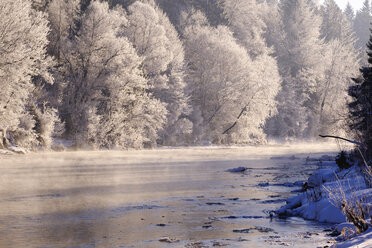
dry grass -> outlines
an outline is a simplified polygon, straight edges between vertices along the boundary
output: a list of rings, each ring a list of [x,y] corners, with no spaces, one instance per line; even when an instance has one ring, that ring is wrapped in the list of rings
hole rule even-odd
[[[346,218],[349,222],[353,223],[356,228],[357,233],[362,233],[368,229],[368,223],[366,219],[369,213],[369,207],[366,203],[366,197],[357,196],[355,193],[351,193],[348,197],[345,192],[344,188],[340,179],[336,175],[337,179],[337,186],[333,188],[323,186],[326,191],[328,192],[331,202],[337,207],[345,214]],[[348,185],[350,192],[354,192],[349,183]]]
[[[364,169],[364,173],[365,179],[368,184],[369,187],[372,187],[372,167],[370,166],[366,166]]]

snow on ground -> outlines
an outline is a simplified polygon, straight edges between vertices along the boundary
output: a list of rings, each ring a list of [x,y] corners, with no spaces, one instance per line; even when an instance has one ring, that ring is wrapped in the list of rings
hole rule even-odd
[[[296,196],[287,199],[287,204],[276,211],[276,214],[280,216],[300,216],[306,219],[322,222],[342,224],[335,226],[335,231],[342,234],[335,240],[342,241],[352,239],[336,245],[339,247],[372,247],[372,232],[370,227],[368,232],[358,236],[355,233],[355,229],[351,228],[352,224],[346,222],[346,218],[342,211],[334,205],[331,195],[338,197],[343,196],[349,201],[358,200],[363,199],[364,204],[372,205],[372,189],[368,187],[363,176],[360,167],[354,166],[348,169],[341,170],[334,161],[320,161],[321,167],[310,176],[307,182],[306,191]],[[371,216],[372,208],[369,208],[369,216]],[[308,161],[314,161],[312,158]]]
[[[0,155],[4,155],[21,154],[27,154],[29,151],[27,149],[17,146],[12,146],[7,149],[0,149]]]
[[[332,248],[368,248],[372,247],[372,228],[369,228],[367,231],[362,234],[351,239],[343,242],[340,242],[332,246]]]
[[[8,150],[14,153],[20,154],[24,154],[28,153],[28,150],[22,147],[16,146],[12,146],[8,148]]]
[[[12,154],[14,154],[10,151],[5,149],[0,149],[0,155],[3,154],[7,155]]]

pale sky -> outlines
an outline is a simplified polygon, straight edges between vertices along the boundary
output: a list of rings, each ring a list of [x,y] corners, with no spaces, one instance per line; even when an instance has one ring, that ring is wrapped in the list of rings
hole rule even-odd
[[[346,8],[347,2],[351,2],[350,3],[354,9],[354,11],[358,10],[362,7],[363,3],[366,0],[335,0],[340,7],[340,8],[344,10],[345,6]],[[320,2],[323,2],[323,0],[320,0]]]

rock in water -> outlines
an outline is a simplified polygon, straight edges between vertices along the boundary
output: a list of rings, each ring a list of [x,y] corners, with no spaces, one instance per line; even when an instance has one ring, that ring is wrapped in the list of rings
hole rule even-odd
[[[179,240],[170,238],[168,237],[163,237],[159,239],[159,242],[171,243],[175,243],[180,241]]]
[[[238,167],[236,168],[228,169],[227,172],[237,173],[242,172],[244,172],[248,169],[245,167]]]

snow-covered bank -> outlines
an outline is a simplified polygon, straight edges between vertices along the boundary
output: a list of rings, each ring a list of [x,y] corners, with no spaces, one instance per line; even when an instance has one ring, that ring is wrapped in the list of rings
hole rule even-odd
[[[372,241],[367,239],[372,238],[371,227],[368,232],[357,236],[355,229],[350,228],[345,223],[347,219],[344,213],[334,204],[344,199],[349,203],[360,201],[367,213],[366,219],[369,219],[372,213],[372,188],[369,187],[363,174],[363,168],[358,166],[354,166],[348,169],[340,169],[334,161],[328,159],[319,161],[320,168],[313,173],[303,187],[304,191],[298,195],[287,199],[287,204],[276,211],[277,216],[300,216],[306,219],[338,224],[335,228],[334,234],[339,235],[336,239],[338,241],[350,240],[337,247],[353,247],[357,244],[360,247],[371,247]]]
[[[29,151],[27,149],[17,146],[12,146],[7,149],[0,149],[0,156],[1,154],[4,155],[21,154],[27,154]]]
[[[368,248],[372,247],[372,228],[369,228],[367,231],[349,240],[345,240],[347,241],[340,242],[332,246],[331,248],[352,248],[350,247],[357,248]]]
[[[70,140],[55,138],[53,138],[53,141],[50,148],[48,149],[43,148],[38,146],[30,148],[22,147],[17,145],[11,144],[13,145],[7,148],[0,149],[0,155],[8,155],[23,154],[27,154],[31,152],[52,151],[60,152],[61,151],[71,151],[76,150],[76,143]]]

